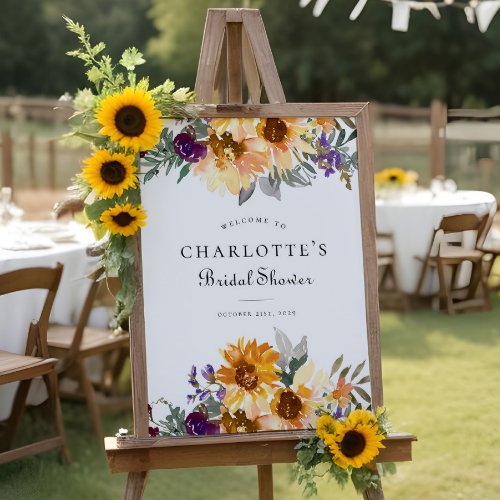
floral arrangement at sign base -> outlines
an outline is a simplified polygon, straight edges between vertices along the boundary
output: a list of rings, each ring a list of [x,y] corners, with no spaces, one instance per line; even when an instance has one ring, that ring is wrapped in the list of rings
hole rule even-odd
[[[298,483],[304,485],[304,496],[309,497],[317,494],[316,478],[325,476],[336,480],[342,488],[351,480],[357,492],[362,493],[369,489],[380,489],[382,475],[395,474],[396,468],[394,463],[387,463],[375,464],[380,449],[385,447],[382,442],[389,430],[389,425],[384,408],[379,408],[374,412],[362,409],[357,409],[343,416],[338,414],[324,413],[319,417],[316,426],[316,434],[308,440],[303,440],[296,446],[297,452],[297,462],[294,467],[294,474]]]
[[[102,55],[106,45],[101,42],[93,46],[83,26],[65,17],[67,28],[76,35],[80,43],[80,48],[66,53],[83,61],[86,68],[86,75],[93,88],[79,89],[73,99],[74,113],[69,121],[72,131],[65,137],[85,141],[90,144],[92,154],[85,160],[82,172],[76,176],[73,188],[84,202],[86,222],[94,230],[106,276],[119,276],[122,286],[116,297],[117,309],[115,320],[117,325],[126,320],[130,314],[136,293],[133,272],[134,255],[130,238],[141,227],[145,225],[147,217],[141,205],[138,172],[140,162],[145,152],[157,146],[163,128],[162,119],[166,117],[191,118],[195,116],[188,106],[194,99],[194,93],[187,88],[175,89],[174,83],[168,79],[160,85],[151,89],[147,76],[138,80],[135,69],[146,62],[141,53],[134,47],[126,49],[116,65],[108,55]]]
[[[315,430],[315,435],[297,445],[297,461],[294,467],[295,476],[299,484],[304,484],[304,493],[309,497],[316,492],[316,477],[326,475],[332,477],[343,487],[350,478],[358,491],[380,487],[380,475],[394,471],[394,464],[375,465],[374,460],[381,449],[389,428],[385,409],[371,410],[371,398],[367,385],[370,381],[365,360],[355,365],[345,361],[342,354],[334,361],[329,375],[324,369],[317,370],[310,356],[306,335],[295,345],[283,331],[275,328],[276,348],[267,342],[259,344],[256,339],[245,340],[242,336],[236,343],[230,343],[220,352],[222,359],[216,364],[206,364],[202,367],[192,366],[186,378],[191,391],[186,396],[187,406],[181,407],[164,396],[148,404],[150,437],[217,435],[260,432],[265,431]]]
[[[397,167],[383,169],[374,175],[375,186],[375,190],[378,197],[382,199],[387,199],[398,198],[402,193],[416,190],[418,178],[418,173],[411,170],[404,170]]]

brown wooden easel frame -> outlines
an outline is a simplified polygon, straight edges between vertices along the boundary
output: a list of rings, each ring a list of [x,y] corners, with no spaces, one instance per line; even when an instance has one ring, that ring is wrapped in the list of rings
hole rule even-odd
[[[254,9],[209,9],[206,22],[195,89],[198,101],[197,114],[202,117],[216,117],[335,116],[357,118],[359,160],[364,170],[363,183],[360,176],[360,198],[364,267],[366,312],[373,403],[375,407],[383,404],[377,288],[377,262],[375,242],[373,171],[367,103],[323,104],[286,104],[284,95],[260,13]],[[136,500],[142,498],[149,470],[211,466],[258,465],[259,500],[273,500],[272,463],[295,463],[296,453],[294,447],[300,439],[311,435],[311,431],[264,432],[249,434],[229,434],[224,436],[155,438],[148,437],[147,388],[143,297],[142,292],[142,268],[140,254],[140,237],[136,237],[136,275],[138,292],[131,321],[131,350],[134,420],[134,436],[122,438],[105,438],[105,446],[111,472],[128,472],[125,500]],[[379,461],[411,461],[411,442],[417,438],[408,434],[392,434],[384,441],[385,447],[378,456]],[[365,499],[383,499],[382,491],[370,490],[365,493]],[[243,78],[247,84],[249,105],[243,105]],[[260,104],[262,82],[270,104]]]

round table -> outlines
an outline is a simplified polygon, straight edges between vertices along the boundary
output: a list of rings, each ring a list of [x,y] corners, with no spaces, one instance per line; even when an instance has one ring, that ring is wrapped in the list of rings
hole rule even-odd
[[[54,243],[50,248],[17,250],[7,250],[1,247],[10,245],[5,244],[8,237],[21,232],[28,234],[32,228],[37,228],[33,223],[23,223],[15,229],[4,228],[0,229],[0,274],[27,267],[52,267],[59,261],[64,267],[60,284],[51,315],[51,321],[66,324],[74,324],[80,312],[84,300],[87,294],[90,282],[84,277],[97,259],[86,256],[86,248],[94,241],[92,233],[79,224],[72,222],[67,227],[74,235],[73,239],[68,238],[67,241]],[[0,349],[24,355],[29,322],[39,316],[46,292],[39,290],[27,290],[0,297]],[[8,416],[17,385],[17,383],[0,385],[0,421]],[[35,404],[44,400],[46,393],[32,383],[29,402]],[[45,237],[50,239],[49,233],[45,233]]]
[[[443,216],[465,213],[473,213],[479,216],[487,213],[494,214],[496,210],[496,199],[491,193],[477,191],[457,191],[453,193],[445,192],[434,195],[429,191],[418,191],[414,193],[403,193],[399,196],[384,200],[376,199],[376,217],[377,233],[391,233],[393,237],[395,260],[395,268],[401,291],[410,294],[415,292],[422,265],[416,257],[425,258],[429,248],[434,230],[439,224]],[[437,277],[425,283],[421,293],[425,295],[435,293],[438,287]]]

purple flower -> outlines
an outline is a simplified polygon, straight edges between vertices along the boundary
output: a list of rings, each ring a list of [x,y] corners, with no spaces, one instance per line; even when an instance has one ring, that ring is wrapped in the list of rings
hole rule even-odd
[[[325,177],[329,177],[331,174],[335,173],[335,169],[339,170],[339,166],[342,161],[340,153],[334,149],[332,147],[327,138],[326,134],[323,132],[320,137],[316,145],[317,155],[315,161],[320,169],[325,169]]]
[[[215,374],[213,366],[209,364],[207,364],[201,371],[202,377],[210,383],[215,383]]]
[[[210,391],[206,390],[202,392],[201,392],[199,396],[199,401],[203,401],[207,399],[209,397],[210,393]]]
[[[140,151],[139,154],[140,158],[144,158],[149,152],[148,150],[143,150],[145,151]]]
[[[187,416],[185,420],[186,430],[188,434],[193,435],[210,435],[219,434],[220,430],[219,426],[208,421],[208,415],[198,412],[192,412]]]
[[[217,398],[221,401],[223,400],[226,394],[226,389],[222,387],[216,393]]]
[[[188,374],[188,383],[192,386],[196,388],[199,387],[199,384],[196,378],[197,370],[195,365],[193,365],[190,372]]]
[[[149,427],[148,429],[150,437],[155,437],[159,436],[160,432],[159,428],[157,427]]]
[[[206,145],[196,142],[196,137],[193,129],[190,127],[191,130],[187,129],[176,136],[173,141],[174,149],[175,153],[183,159],[190,162],[197,162],[201,159],[205,158],[207,153],[207,149]]]
[[[339,419],[342,417],[342,409],[339,405],[335,411],[334,418]]]

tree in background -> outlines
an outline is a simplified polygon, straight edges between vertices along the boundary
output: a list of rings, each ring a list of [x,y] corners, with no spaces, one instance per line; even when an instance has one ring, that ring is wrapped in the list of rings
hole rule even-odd
[[[157,34],[152,22],[147,13],[151,6],[151,0],[2,0],[0,10],[0,94],[26,94],[59,96],[66,91],[73,92],[76,88],[88,86],[80,62],[66,56],[65,53],[76,46],[75,36],[67,31],[62,16],[65,15],[85,25],[93,40],[106,42],[107,52],[117,61],[124,49],[130,46],[134,46],[143,51],[148,40]],[[160,77],[159,69],[152,65],[143,69],[144,72]]]
[[[437,21],[426,12],[413,12],[408,33],[395,32],[390,29],[392,10],[388,5],[376,0],[370,0],[356,23],[349,21],[348,16],[353,7],[352,0],[336,0],[328,5],[320,18],[313,18],[310,8],[301,9],[296,0],[263,0],[259,3],[287,99],[291,101],[329,101],[374,100],[415,105],[428,105],[433,98],[445,99],[450,106],[457,107],[464,105],[496,105],[499,100],[496,85],[500,78],[500,15],[494,20],[486,34],[481,34],[476,27],[468,24],[461,9],[442,9],[442,21]],[[210,7],[240,7],[241,0],[199,0],[189,3],[189,8],[184,0],[152,0],[151,16],[159,33],[148,45],[150,52],[162,61],[169,74],[180,84],[192,86],[194,83],[206,9]]]
[[[0,22],[0,93],[57,96],[87,84],[79,63],[64,55],[75,46],[74,38],[66,31],[61,16],[65,14],[86,26],[93,39],[104,41],[115,61],[125,48],[133,45],[146,53],[149,62],[140,69],[156,84],[168,76],[181,85],[194,85],[206,11],[208,7],[260,7],[287,98],[291,101],[330,101],[373,100],[415,105],[428,105],[433,98],[444,99],[451,107],[493,105],[499,103],[497,83],[500,79],[500,14],[493,20],[486,34],[481,34],[476,27],[467,23],[462,9],[442,9],[442,21],[436,21],[428,12],[413,12],[408,33],[393,32],[390,27],[392,11],[389,5],[377,0],[369,0],[361,16],[354,22],[347,20],[354,0],[336,0],[330,3],[319,19],[312,16],[312,5],[302,10],[296,0],[105,0],[2,0]]]

